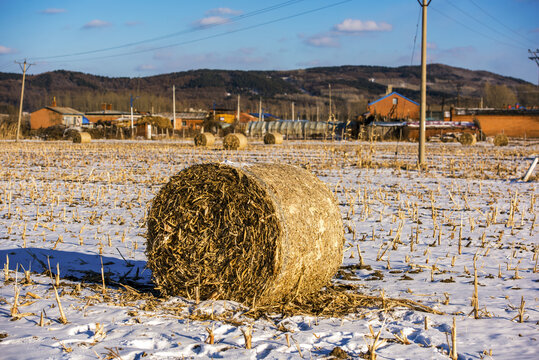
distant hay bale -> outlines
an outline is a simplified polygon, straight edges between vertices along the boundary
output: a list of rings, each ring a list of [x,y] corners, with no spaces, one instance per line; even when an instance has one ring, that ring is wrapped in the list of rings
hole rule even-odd
[[[263,140],[264,140],[264,144],[282,144],[283,142],[283,135],[277,132],[268,132],[270,133],[266,133]]]
[[[508,137],[504,134],[499,134],[497,135],[496,135],[493,141],[493,144],[496,146],[507,146],[508,144]]]
[[[198,133],[200,134],[196,134],[194,138],[194,142],[195,146],[212,146],[215,142],[215,136],[211,133]]]
[[[260,164],[248,166],[209,163],[191,166],[172,177],[153,199],[147,220],[147,265],[151,270],[155,284],[165,295],[176,295],[194,298],[197,291],[202,299],[225,299],[254,304],[271,304],[289,300],[294,297],[314,293],[329,282],[341,264],[343,253],[344,238],[341,214],[333,194],[324,183],[306,170],[289,165],[277,164]]]
[[[241,150],[247,147],[248,142],[246,136],[240,133],[232,133],[227,135],[226,135],[223,140],[223,145],[224,149],[229,150]]]
[[[475,135],[470,133],[465,133],[461,134],[458,140],[462,145],[475,145],[477,141]]]
[[[75,132],[77,133],[73,134],[73,143],[90,143],[91,141],[91,136],[89,133],[85,132]]]

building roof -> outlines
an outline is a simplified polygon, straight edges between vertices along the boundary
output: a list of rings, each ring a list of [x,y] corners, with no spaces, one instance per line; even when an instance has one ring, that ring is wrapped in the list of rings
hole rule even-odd
[[[83,113],[76,110],[72,108],[67,107],[47,106],[45,108],[55,112],[59,113],[63,115],[84,115]]]
[[[396,92],[391,92],[391,93],[384,96],[383,97],[368,104],[368,106],[372,105],[384,99],[393,96],[391,95],[396,95],[418,106],[420,104]]]
[[[123,111],[117,110],[100,110],[96,111],[93,111],[84,113],[87,115],[94,116],[100,115],[103,116],[103,115],[107,116],[117,116],[130,115],[130,112]],[[134,115],[137,114],[139,113],[135,113]]]
[[[181,113],[176,113],[176,119],[189,120],[205,120],[207,116],[207,112],[183,112]]]

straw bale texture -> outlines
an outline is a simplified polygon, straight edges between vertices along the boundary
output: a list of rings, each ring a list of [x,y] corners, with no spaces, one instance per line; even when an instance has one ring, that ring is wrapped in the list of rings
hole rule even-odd
[[[477,141],[475,135],[470,133],[465,133],[461,134],[458,140],[462,145],[475,145]]]
[[[91,142],[91,136],[89,133],[85,132],[76,132],[73,136],[73,143],[87,143]]]
[[[343,226],[340,212],[334,197],[326,185],[308,171],[290,165],[274,164],[262,164],[243,166],[210,163],[191,166],[178,173],[162,188],[153,200],[148,216],[147,227],[147,266],[151,269],[155,284],[165,295],[178,295],[194,298],[197,287],[201,299],[228,299],[253,304],[274,304],[318,291],[322,286],[327,285],[341,264],[344,240]]]
[[[223,145],[224,149],[229,150],[241,150],[247,147],[248,141],[247,143],[247,139],[244,134],[238,133],[232,133],[227,135],[226,135],[223,140]]]
[[[275,132],[270,132],[265,134],[264,139],[263,139],[265,144],[282,144],[283,142],[283,135],[279,133]]]
[[[495,146],[507,146],[508,144],[508,137],[504,134],[500,134],[496,135],[493,142]]]
[[[200,134],[196,134],[194,138],[194,142],[195,146],[212,146],[215,142],[215,136],[211,133],[198,133]]]

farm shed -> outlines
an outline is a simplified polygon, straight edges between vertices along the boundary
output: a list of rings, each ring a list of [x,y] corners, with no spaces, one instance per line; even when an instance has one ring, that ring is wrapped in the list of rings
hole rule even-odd
[[[535,138],[539,138],[539,110],[512,109],[510,110],[486,109],[474,109],[454,108],[451,112],[451,121],[456,122],[475,122],[486,136],[493,136],[502,133],[510,137]]]
[[[83,123],[84,114],[74,109],[68,107],[48,106],[34,112],[30,116],[30,121],[31,129],[34,130],[42,128],[46,128],[57,125],[62,125],[68,127],[81,126]]]
[[[175,130],[180,130],[185,128],[192,129],[202,129],[203,123],[206,119],[209,113],[205,112],[183,112],[181,113],[176,113],[176,125]]]
[[[130,119],[130,112],[121,111],[117,110],[113,110],[111,104],[102,104],[102,109],[98,111],[85,112],[85,115],[91,123],[104,122],[125,121],[126,119]],[[134,113],[133,118],[136,120],[142,116],[138,113]]]
[[[404,96],[396,92],[391,92],[383,97],[368,104],[367,109],[367,115],[376,115],[390,119],[419,119],[419,115],[420,105],[416,102],[407,98]]]

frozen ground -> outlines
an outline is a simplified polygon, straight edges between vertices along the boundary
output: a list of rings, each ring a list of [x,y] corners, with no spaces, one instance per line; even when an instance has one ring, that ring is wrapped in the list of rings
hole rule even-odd
[[[458,359],[537,359],[539,348],[539,240],[537,176],[529,184],[518,181],[530,164],[529,157],[539,152],[539,145],[522,143],[499,149],[485,142],[469,148],[456,144],[427,144],[428,169],[419,171],[415,167],[417,144],[298,142],[271,147],[257,143],[240,152],[193,148],[189,142],[105,142],[77,145],[66,142],[0,142],[0,256],[3,266],[0,295],[0,357],[4,359],[145,359],[210,358],[237,359],[266,359],[327,358],[341,354],[354,358],[365,358],[373,341],[369,325],[382,342],[375,352],[379,359],[449,359],[452,325],[455,319]],[[144,215],[150,200],[169,177],[190,164],[226,160],[238,162],[285,162],[308,168],[329,185],[338,198],[344,220],[346,241],[343,264],[333,283],[347,286],[352,293],[416,301],[441,314],[400,307],[387,310],[377,307],[358,308],[354,312],[338,317],[269,314],[256,320],[247,315],[245,306],[225,301],[195,303],[192,299],[160,298],[152,293],[151,275],[145,267]],[[473,313],[474,261],[477,274],[477,316]],[[252,349],[246,349],[243,332],[252,330]],[[214,344],[209,344],[209,332],[214,334]],[[62,321],[59,303],[65,317]]]

